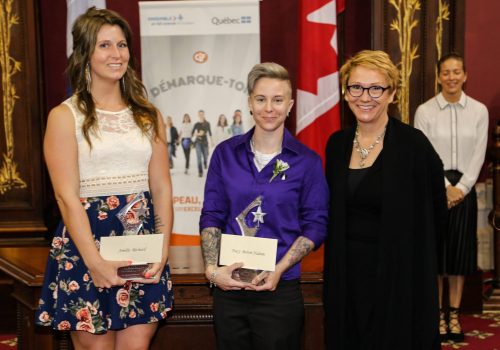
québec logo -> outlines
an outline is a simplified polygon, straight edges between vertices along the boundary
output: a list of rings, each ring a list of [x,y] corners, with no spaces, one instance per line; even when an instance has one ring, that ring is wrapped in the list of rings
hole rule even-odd
[[[242,16],[238,18],[225,17],[221,18],[217,17],[212,17],[211,22],[215,25],[221,25],[242,24],[248,24],[252,22],[252,20],[251,16]]]

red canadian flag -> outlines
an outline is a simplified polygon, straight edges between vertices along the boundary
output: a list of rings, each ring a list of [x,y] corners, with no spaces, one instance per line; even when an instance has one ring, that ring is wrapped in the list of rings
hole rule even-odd
[[[343,10],[345,0],[300,0],[299,45],[300,49],[297,100],[297,111],[296,130],[297,138],[320,155],[324,159],[324,153],[327,140],[332,133],[340,128],[340,113],[339,102],[340,98],[338,66],[337,33],[337,13]]]
[[[345,0],[300,0],[299,45],[300,49],[297,100],[297,114],[296,133],[299,140],[315,151],[325,160],[324,156],[326,143],[330,135],[335,131],[340,129],[340,112],[339,103],[340,99],[338,65],[337,34],[337,12],[341,12],[344,8]],[[323,267],[323,247],[305,257],[302,266],[302,271],[321,271]]]

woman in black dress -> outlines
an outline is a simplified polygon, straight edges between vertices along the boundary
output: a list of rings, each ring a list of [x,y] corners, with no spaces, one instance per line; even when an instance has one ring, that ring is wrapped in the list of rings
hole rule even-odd
[[[329,235],[325,247],[325,296],[327,349],[358,350],[417,349],[422,350],[439,349],[436,244],[438,228],[446,213],[446,202],[443,184],[443,166],[432,146],[422,133],[388,116],[388,107],[395,97],[399,73],[387,54],[381,51],[362,51],[347,61],[340,70],[344,95],[358,122],[355,127],[337,132],[331,136],[326,149],[326,172],[330,190],[330,222]]]

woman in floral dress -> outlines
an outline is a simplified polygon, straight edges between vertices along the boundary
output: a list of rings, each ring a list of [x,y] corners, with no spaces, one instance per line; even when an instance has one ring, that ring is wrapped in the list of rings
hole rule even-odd
[[[56,232],[52,243],[36,320],[38,324],[52,327],[57,330],[69,330],[75,349],[147,349],[157,327],[158,321],[165,318],[172,305],[172,293],[169,268],[167,262],[169,241],[172,225],[172,193],[164,125],[160,113],[146,98],[144,86],[136,76],[132,59],[131,31],[125,20],[113,11],[91,8],[76,20],[72,30],[74,44],[67,71],[75,94],[49,113],[44,143],[45,158],[63,220]],[[161,262],[150,264],[142,278],[129,281],[118,276],[118,267],[130,265],[130,261],[106,261],[99,254],[101,236],[119,236],[125,234],[164,234]]]

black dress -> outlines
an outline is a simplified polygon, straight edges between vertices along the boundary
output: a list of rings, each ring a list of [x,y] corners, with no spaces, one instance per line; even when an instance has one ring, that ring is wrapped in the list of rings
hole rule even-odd
[[[383,150],[353,194],[349,194],[349,164],[352,152],[355,127],[339,131],[331,136],[326,147],[326,175],[330,190],[329,231],[325,245],[324,280],[325,330],[326,350],[347,350],[354,340],[356,348],[375,350],[399,349],[412,350],[440,350],[439,333],[439,310],[437,286],[437,243],[447,211],[443,166],[439,157],[423,133],[390,117],[383,145]],[[361,243],[352,239],[355,232],[365,240]],[[380,215],[377,220],[378,205],[380,205]]]
[[[464,198],[462,202],[448,210],[448,215],[446,228],[444,232],[442,246],[439,251],[439,271],[440,275],[471,275],[477,271],[477,195],[474,186]],[[462,173],[456,170],[446,170],[445,175],[452,185],[456,185],[462,176]]]
[[[347,300],[349,307],[346,317],[347,331],[348,337],[346,350],[365,350],[370,349],[370,340],[374,330],[374,294],[371,286],[375,286],[377,279],[377,260],[381,210],[381,204],[382,194],[381,187],[375,184],[382,182],[382,173],[380,168],[382,152],[370,168],[354,169],[349,169],[348,176],[347,219],[348,224],[346,233],[347,251],[347,282],[347,287],[350,291]]]

